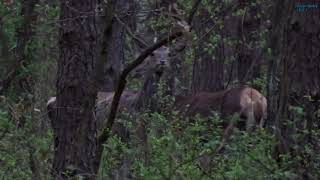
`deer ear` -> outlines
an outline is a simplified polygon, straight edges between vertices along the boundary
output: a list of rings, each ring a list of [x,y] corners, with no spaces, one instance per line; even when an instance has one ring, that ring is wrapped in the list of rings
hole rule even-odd
[[[51,122],[52,128],[54,123],[52,122],[55,120],[56,116],[56,97],[52,97],[48,100],[47,105],[47,113],[48,117]]]

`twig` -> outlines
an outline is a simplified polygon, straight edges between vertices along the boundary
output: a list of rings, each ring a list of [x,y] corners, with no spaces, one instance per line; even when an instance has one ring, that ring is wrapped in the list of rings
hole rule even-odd
[[[139,45],[143,47],[144,48],[149,47],[149,45],[142,39],[136,36],[126,24],[116,15],[114,15],[115,19],[122,25],[130,36],[139,43]]]

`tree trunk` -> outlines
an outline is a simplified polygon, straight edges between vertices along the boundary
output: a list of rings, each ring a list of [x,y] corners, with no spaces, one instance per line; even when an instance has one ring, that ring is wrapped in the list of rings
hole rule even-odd
[[[120,74],[123,68],[124,60],[125,33],[125,27],[121,23],[117,21],[113,21],[112,28],[112,33],[110,41],[108,43],[107,51],[109,52],[106,58],[108,59],[105,64],[104,70],[104,74],[99,83],[98,87],[98,91],[115,91],[116,86],[119,79]],[[117,0],[115,7],[117,14],[121,20],[125,23],[131,18],[127,14],[129,10],[133,0],[126,1],[128,0]],[[105,26],[105,19],[103,15],[102,17],[98,17],[99,26],[102,34]],[[105,6],[105,2],[101,4]],[[102,36],[98,39],[102,39]]]
[[[293,119],[291,123],[295,123],[295,128],[291,127],[289,133],[287,132],[288,139],[294,144],[290,144],[294,149],[294,153],[305,159],[300,161],[297,171],[303,179],[312,179],[313,170],[307,167],[311,161],[312,163],[312,155],[305,152],[305,146],[309,145],[313,152],[317,152],[319,148],[317,144],[319,144],[318,136],[314,133],[319,129],[319,114],[318,114],[320,103],[319,99],[320,95],[320,65],[319,61],[320,53],[319,47],[320,47],[319,35],[320,29],[320,13],[318,9],[308,9],[304,12],[297,11],[294,6],[299,4],[301,2],[296,0],[287,3],[287,6],[292,8],[286,14],[287,23],[284,29],[284,55],[287,60],[287,71],[282,72],[288,74],[285,82],[289,88],[287,97],[292,97],[289,101],[291,105],[297,106],[305,110],[300,119]],[[301,132],[306,132],[301,139],[292,136]],[[289,111],[290,114],[295,112]],[[305,3],[309,5],[313,3]],[[286,105],[286,110],[289,108]]]
[[[200,16],[196,22],[195,20],[195,29],[199,38],[199,44],[196,50],[196,58],[193,65],[193,71],[191,89],[192,93],[196,93],[200,91],[209,91],[213,92],[224,89],[224,63],[225,59],[224,50],[224,37],[222,29],[215,28],[220,25],[213,21],[215,20],[207,20],[210,19],[210,14],[208,10],[203,7],[200,11]],[[217,38],[217,42],[210,42],[211,37]],[[207,32],[214,27],[213,33]],[[207,19],[206,22],[199,21],[202,19]],[[206,35],[208,37],[202,37]]]
[[[7,73],[5,79],[1,80],[0,83],[0,95],[6,91],[10,86],[12,81],[18,76],[23,66],[24,67],[25,67],[30,64],[27,55],[25,51],[27,44],[31,39],[33,35],[33,26],[37,19],[37,15],[38,15],[35,10],[35,7],[39,0],[23,0],[21,6],[21,10],[20,15],[21,15],[23,19],[22,26],[18,27],[16,30],[17,41],[16,46],[14,53],[14,57],[16,61],[13,66]],[[31,91],[31,86],[27,80],[25,79],[28,79],[24,77],[19,81],[24,83],[19,83],[24,87],[19,87],[23,90],[27,90]]]
[[[258,63],[260,59],[258,54],[261,53],[257,50],[261,49],[259,42],[260,35],[259,31],[261,19],[256,14],[261,13],[261,9],[258,5],[254,6],[249,4],[244,5],[239,7],[243,9],[243,14],[237,18],[239,22],[237,27],[238,33],[237,32],[239,41],[236,48],[238,52],[237,56],[238,60],[237,62],[238,66],[238,79],[241,85],[246,83],[246,82],[258,77],[260,70]]]
[[[268,111],[268,115],[267,120],[266,122],[269,127],[275,124],[275,116],[278,112],[278,108],[279,92],[277,92],[277,89],[279,89],[279,85],[276,81],[278,75],[278,71],[280,52],[281,33],[282,25],[283,9],[285,5],[283,1],[278,1],[280,2],[274,2],[273,7],[275,7],[272,14],[272,29],[269,36],[270,36],[268,40],[268,47],[272,49],[271,53],[268,58],[269,58],[267,82],[267,89]]]
[[[60,48],[60,56],[58,61],[57,88],[57,118],[53,120],[54,138],[54,147],[53,176],[57,179],[66,178],[70,176],[80,175],[84,177],[93,179],[92,168],[92,160],[94,159],[96,146],[96,139],[95,135],[96,131],[94,116],[94,112],[95,100],[97,93],[94,82],[94,67],[96,56],[96,46],[97,38],[95,23],[95,8],[96,2],[89,0],[70,0],[68,1],[61,1],[61,11],[60,16],[61,24],[59,44]]]

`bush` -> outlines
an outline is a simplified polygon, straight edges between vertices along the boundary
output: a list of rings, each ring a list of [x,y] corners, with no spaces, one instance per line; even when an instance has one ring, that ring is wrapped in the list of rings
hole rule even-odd
[[[289,169],[284,166],[280,167],[273,156],[276,143],[276,137],[263,130],[258,131],[249,134],[236,129],[222,154],[215,154],[214,150],[220,145],[221,137],[223,130],[220,125],[222,120],[216,115],[206,119],[198,117],[192,122],[179,116],[176,112],[164,113],[167,116],[157,113],[152,113],[148,112],[140,115],[136,120],[146,122],[148,128],[147,135],[147,145],[137,141],[132,141],[128,144],[124,144],[116,137],[111,138],[106,146],[107,152],[104,157],[104,163],[103,168],[104,174],[110,173],[119,167],[123,158],[127,158],[132,161],[131,174],[135,179],[229,179],[291,179],[295,177],[295,172]]]

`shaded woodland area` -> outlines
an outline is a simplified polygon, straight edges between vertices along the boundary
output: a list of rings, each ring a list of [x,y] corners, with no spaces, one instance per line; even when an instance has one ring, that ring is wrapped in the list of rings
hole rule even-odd
[[[0,179],[57,179],[147,179],[179,180],[184,179],[320,179],[320,2],[291,0],[137,0],[2,0],[0,4]]]

